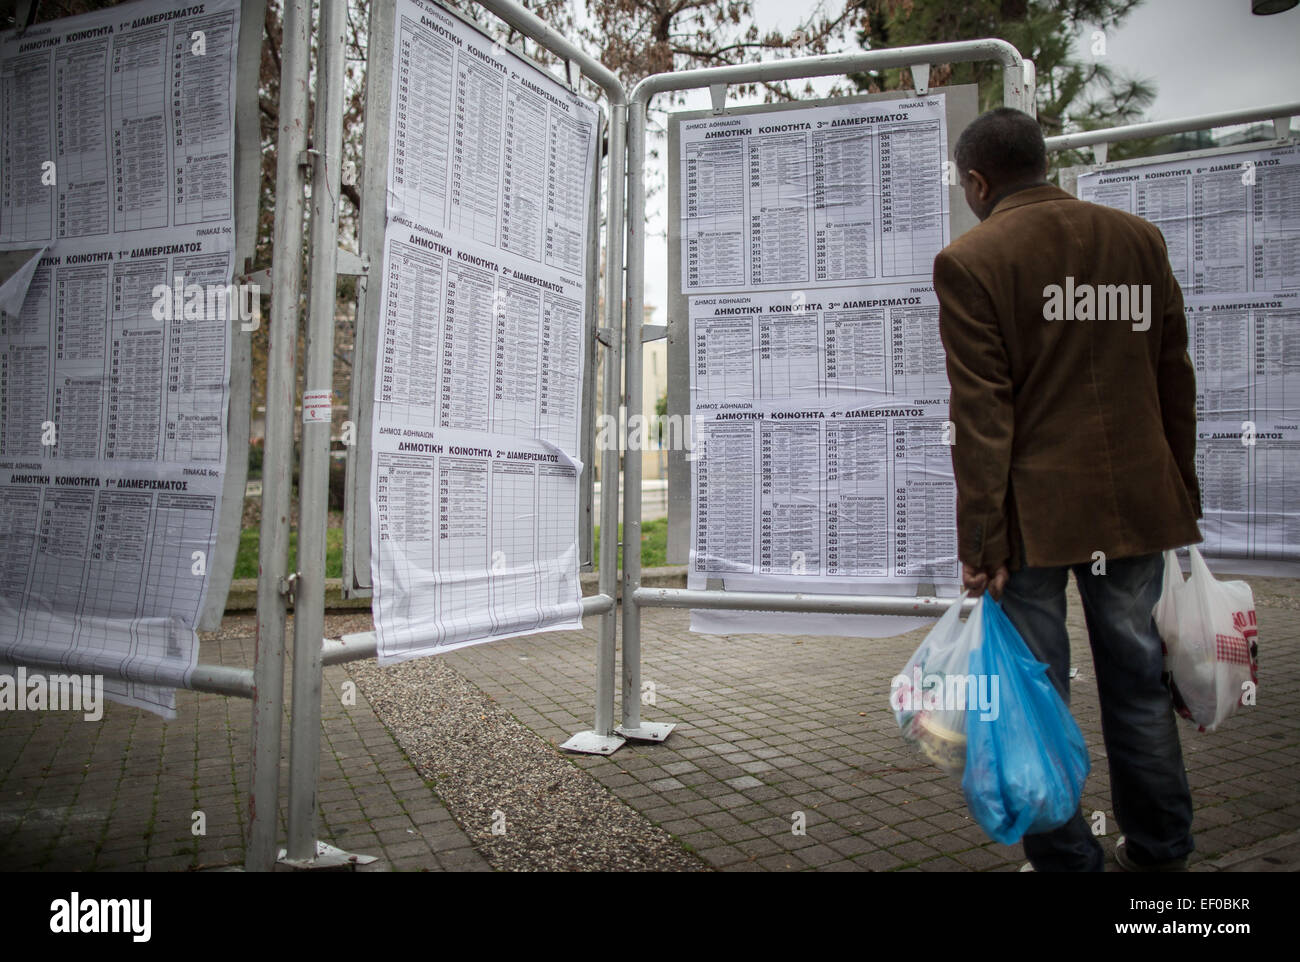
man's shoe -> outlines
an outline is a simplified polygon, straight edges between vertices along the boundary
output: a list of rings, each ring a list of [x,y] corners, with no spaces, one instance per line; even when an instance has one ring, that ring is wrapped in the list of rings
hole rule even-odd
[[[1036,871],[1033,866],[1031,862],[1027,862],[1019,868],[1019,872],[1032,872]]]
[[[1115,859],[1120,868],[1127,872],[1188,872],[1188,860],[1186,856],[1170,860],[1145,865],[1135,862],[1128,853],[1125,838],[1121,837],[1118,841],[1115,851]]]

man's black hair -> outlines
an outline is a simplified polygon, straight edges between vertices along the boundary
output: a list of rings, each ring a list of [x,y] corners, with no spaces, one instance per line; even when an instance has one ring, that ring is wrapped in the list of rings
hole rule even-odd
[[[1037,121],[1024,112],[1008,107],[1001,107],[982,114],[961,133],[954,152],[957,167],[963,174],[972,170],[978,171],[993,183],[1006,184],[1042,178],[1046,164],[1046,150],[1041,129]]]

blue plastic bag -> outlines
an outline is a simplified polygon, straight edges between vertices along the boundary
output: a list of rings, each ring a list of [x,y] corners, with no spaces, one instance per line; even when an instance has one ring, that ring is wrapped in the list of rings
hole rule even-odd
[[[970,671],[974,679],[986,678],[990,689],[998,691],[996,710],[967,712],[967,757],[962,788],[973,817],[993,840],[1012,845],[1025,835],[1045,832],[1064,824],[1078,812],[1084,783],[1091,764],[1080,729],[1048,677],[1048,666],[1035,659],[997,602],[986,595],[981,598],[979,615],[984,619],[983,645],[971,653]]]

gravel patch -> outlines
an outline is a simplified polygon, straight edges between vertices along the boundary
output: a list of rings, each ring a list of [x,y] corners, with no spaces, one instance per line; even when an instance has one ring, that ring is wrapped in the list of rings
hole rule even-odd
[[[374,710],[489,863],[496,869],[514,871],[705,871],[709,867],[682,848],[671,835],[646,820],[455,671],[443,657],[429,657],[381,669],[375,662],[355,662],[346,666]]]
[[[1300,579],[1251,577],[1244,578],[1251,584],[1255,602],[1258,607],[1282,608],[1295,611],[1300,609]],[[1238,580],[1232,575],[1215,575],[1220,580]]]

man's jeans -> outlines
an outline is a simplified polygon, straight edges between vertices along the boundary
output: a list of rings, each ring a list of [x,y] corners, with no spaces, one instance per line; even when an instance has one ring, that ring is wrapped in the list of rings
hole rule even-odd
[[[1072,566],[1084,606],[1099,692],[1104,742],[1107,750],[1115,819],[1126,837],[1126,852],[1141,865],[1184,857],[1194,849],[1191,833],[1192,805],[1170,692],[1162,681],[1163,659],[1161,644],[1151,613],[1162,589],[1163,557],[1156,554],[1106,561],[1105,574],[1092,575],[1093,563],[1022,569],[1010,577],[1001,600],[1005,612],[1036,657],[1049,666],[1049,677],[1068,705],[1070,652],[1065,619],[1067,574]],[[1072,821],[1052,831],[1023,837],[1025,853],[1036,871],[1103,871],[1105,854],[1080,813]]]

